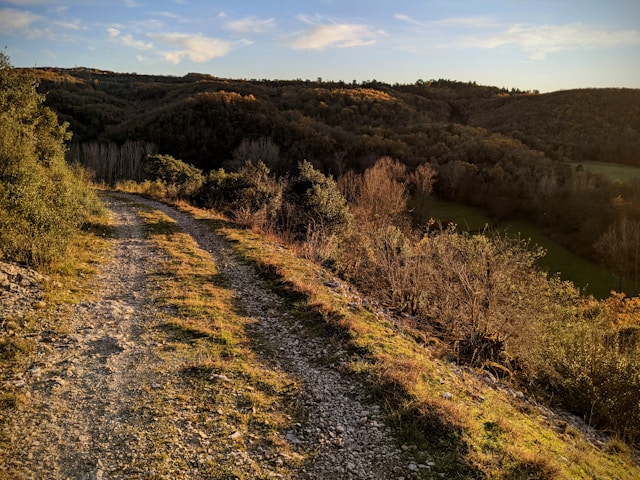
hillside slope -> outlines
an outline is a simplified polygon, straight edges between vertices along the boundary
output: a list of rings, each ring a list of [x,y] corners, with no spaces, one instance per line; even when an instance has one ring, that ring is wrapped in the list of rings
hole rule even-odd
[[[533,148],[539,149],[556,159],[575,162],[596,161],[627,164],[640,166],[640,90],[626,89],[586,89],[580,90],[562,91],[541,95],[499,97],[479,102],[474,107],[468,118],[469,124],[500,132],[518,139]]]
[[[523,141],[530,148],[543,151],[555,158],[575,161],[588,160],[637,164],[640,147],[640,91],[624,89],[571,90],[538,95],[445,80],[409,85],[390,85],[376,82],[354,84],[301,81],[223,79],[207,75],[191,74],[181,77],[124,74],[88,69],[52,69],[33,69],[41,82],[40,90],[47,93],[47,102],[62,119],[70,123],[75,142],[142,140],[156,143],[160,150],[206,169],[217,168],[223,161],[231,159],[233,151],[244,138],[272,137],[292,164],[304,158],[332,166],[334,156],[342,153],[349,166],[361,166],[374,157],[389,155],[411,164],[435,160],[442,162],[437,144],[442,141],[441,126],[455,124],[479,127]],[[461,143],[485,134],[472,128],[456,130]]]

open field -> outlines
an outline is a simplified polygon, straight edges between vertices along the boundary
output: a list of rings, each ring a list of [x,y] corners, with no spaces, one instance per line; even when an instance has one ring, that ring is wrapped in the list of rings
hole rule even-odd
[[[572,166],[577,167],[581,165],[584,169],[592,172],[601,174],[613,181],[626,182],[640,179],[640,168],[636,166],[603,162],[591,161],[585,161],[587,162],[573,163]]]
[[[497,228],[514,235],[519,233],[522,238],[529,239],[532,246],[539,245],[547,252],[540,262],[541,266],[552,273],[560,273],[561,278],[571,281],[578,286],[598,298],[604,298],[608,296],[611,290],[619,289],[618,279],[606,269],[588,260],[577,255],[551,239],[534,226],[525,221],[507,221],[498,223]],[[474,231],[481,231],[492,224],[490,219],[482,209],[434,198],[430,202],[428,209],[429,215],[446,223],[452,222],[458,225],[459,230]]]

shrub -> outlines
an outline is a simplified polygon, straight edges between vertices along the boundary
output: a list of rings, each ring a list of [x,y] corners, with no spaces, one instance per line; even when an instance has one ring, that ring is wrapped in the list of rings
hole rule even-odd
[[[283,204],[280,216],[280,228],[289,233],[297,240],[304,240],[310,232],[321,230],[327,233],[334,233],[342,231],[348,226],[351,220],[351,216],[345,200],[334,180],[315,169],[307,160],[299,164],[298,175],[288,182],[283,193]]]
[[[44,105],[44,97],[36,92],[36,82],[27,74],[17,72],[11,67],[6,55],[0,53],[0,256],[34,266],[47,266],[63,256],[72,233],[102,208],[86,177],[79,168],[70,168],[65,161],[65,141],[70,138],[66,124],[60,125],[55,114]]]
[[[626,439],[636,443],[640,438],[640,399],[638,395],[640,388],[640,343],[637,335],[640,325],[630,334],[630,326],[612,326],[609,322],[610,312],[600,304],[595,307],[586,302],[584,306],[573,315],[549,324],[539,342],[539,347],[534,358],[538,360],[539,383],[551,386],[563,403],[574,412],[580,415],[588,422],[601,428],[613,430]]]
[[[190,199],[196,195],[202,187],[204,183],[204,177],[201,170],[169,155],[151,155],[146,158],[144,172],[146,180],[155,181],[161,181],[167,188],[167,195],[175,198],[186,199]]]
[[[245,224],[264,228],[276,215],[280,208],[282,197],[282,185],[272,177],[268,168],[262,161],[256,163],[248,162],[236,173],[228,173],[223,170],[214,171],[210,173],[198,199],[202,205],[208,208],[214,208],[231,216]]]
[[[437,331],[440,336],[453,346],[457,354],[466,361],[478,365],[487,361],[498,362],[510,367],[514,359],[526,354],[541,325],[554,315],[556,310],[552,305],[563,304],[556,298],[565,295],[566,284],[548,278],[533,265],[542,252],[528,249],[525,242],[497,235],[473,235],[456,232],[453,228],[436,230],[423,237],[408,233],[395,226],[382,226],[347,238],[348,245],[338,250],[342,253],[337,262],[341,274],[355,281],[363,290],[380,299],[391,308],[414,315],[421,327]]]
[[[406,209],[408,197],[407,181],[408,177],[405,165],[388,157],[383,157],[365,171],[360,182],[358,192],[355,196],[355,204],[361,220],[380,225],[386,225],[406,214]]]

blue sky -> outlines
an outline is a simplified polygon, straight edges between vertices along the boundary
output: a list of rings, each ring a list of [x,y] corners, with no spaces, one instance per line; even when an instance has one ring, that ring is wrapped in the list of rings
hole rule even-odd
[[[74,67],[81,66],[124,72],[179,75],[196,71],[227,78],[274,79],[376,80],[391,83],[412,83],[419,79],[443,78],[499,86],[546,91],[587,87],[640,87],[640,0],[286,0],[279,1],[239,0],[202,1],[194,0],[87,0],[83,1],[29,0],[0,1],[0,47],[6,46],[13,65],[21,67],[46,66]]]

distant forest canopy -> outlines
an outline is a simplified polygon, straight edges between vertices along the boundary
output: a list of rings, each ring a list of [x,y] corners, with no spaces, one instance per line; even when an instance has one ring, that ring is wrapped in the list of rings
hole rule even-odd
[[[100,173],[97,178],[112,183],[124,175],[135,179],[144,172],[141,163],[150,152],[170,155],[207,172],[222,168],[233,170],[247,160],[263,160],[277,176],[295,171],[302,159],[337,178],[349,171],[362,172],[382,157],[392,157],[412,168],[429,163],[437,172],[435,192],[443,198],[482,207],[495,219],[526,218],[578,253],[605,262],[621,277],[634,280],[636,292],[640,281],[640,184],[616,183],[575,165],[593,161],[640,166],[640,89],[585,89],[542,94],[443,79],[391,85],[375,81],[356,83],[292,80],[234,80],[193,73],[181,77],[126,74],[83,68],[66,69],[44,68],[31,70],[40,80],[40,93],[47,93],[47,103],[74,132],[69,155]],[[246,142],[263,143],[270,152],[267,158],[246,158]],[[618,245],[626,245],[621,255]]]
[[[159,151],[175,156],[206,170],[217,168],[228,159],[244,138],[271,138],[279,146],[283,161],[295,166],[303,157],[336,174],[335,156],[343,157],[351,167],[363,169],[381,155],[388,155],[412,166],[427,161],[442,163],[442,156],[473,160],[474,152],[468,150],[469,144],[485,141],[491,132],[515,141],[514,148],[539,151],[554,160],[614,162],[640,166],[640,89],[593,89],[562,91],[545,94],[446,80],[419,81],[409,85],[391,85],[375,81],[356,83],[291,80],[233,80],[192,73],[182,77],[124,74],[84,68],[66,69],[35,69],[41,82],[40,91],[47,94],[47,103],[58,112],[61,119],[70,123],[74,142],[123,143],[127,140],[141,140],[156,144]]]

